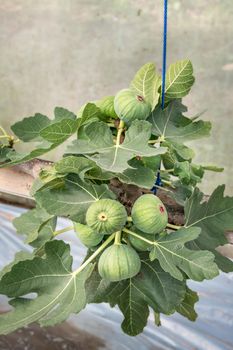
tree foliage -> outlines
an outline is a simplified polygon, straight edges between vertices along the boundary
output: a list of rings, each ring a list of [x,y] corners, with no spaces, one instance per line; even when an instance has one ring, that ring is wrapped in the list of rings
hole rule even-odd
[[[196,293],[187,287],[187,280],[201,281],[214,278],[222,270],[226,272],[233,271],[233,262],[217,253],[216,248],[227,243],[225,232],[233,229],[233,199],[224,195],[224,186],[219,186],[207,200],[196,186],[208,171],[222,171],[222,169],[211,165],[201,165],[193,163],[194,153],[187,142],[209,136],[211,128],[211,123],[186,116],[187,109],[180,99],[188,94],[194,81],[192,64],[188,59],[171,64],[167,72],[165,92],[165,108],[161,109],[161,78],[153,63],[147,63],[138,71],[129,86],[114,96],[109,96],[95,102],[88,103],[76,114],[60,107],[55,108],[53,119],[38,113],[14,124],[11,128],[15,136],[9,135],[1,128],[0,149],[0,167],[9,167],[41,156],[68,140],[73,135],[73,140],[66,145],[63,159],[42,170],[31,191],[36,201],[36,207],[14,220],[16,231],[25,237],[25,242],[34,248],[32,253],[19,252],[12,263],[1,272],[0,293],[8,297],[13,310],[0,316],[0,334],[6,334],[35,321],[43,326],[52,325],[63,321],[72,313],[78,313],[89,303],[108,302],[112,307],[118,305],[124,317],[122,324],[123,331],[130,335],[138,335],[146,325],[150,308],[154,311],[158,326],[160,313],[168,315],[177,312],[193,322],[197,316],[194,306],[198,299]],[[130,215],[137,193],[147,193],[154,185],[158,171],[168,197],[183,207],[185,219],[183,226],[178,227],[172,223],[168,223],[166,229],[161,232],[142,232],[137,229]],[[113,282],[101,278],[97,268],[100,255],[112,244],[131,244],[129,237],[144,241],[145,251],[136,251],[141,263],[141,271],[132,277]],[[67,230],[75,226],[77,231],[82,229],[83,242],[88,242],[88,253],[81,266],[77,270],[72,270],[72,258],[69,245],[54,238],[67,229],[56,231],[56,218],[62,215],[72,221]],[[108,220],[117,225],[118,215],[116,200],[126,207],[128,216],[127,221],[118,232],[98,232],[87,226],[86,211],[98,201],[100,210],[95,214],[93,227],[102,227],[98,222]],[[125,267],[116,254],[116,261],[110,261],[109,274],[114,269],[119,269],[115,276],[125,276]],[[16,139],[28,144],[28,153],[18,153]],[[160,205],[160,212],[151,215],[162,215],[164,210]],[[119,194],[119,187],[123,188],[123,196]],[[111,207],[106,208],[103,203],[111,203]]]

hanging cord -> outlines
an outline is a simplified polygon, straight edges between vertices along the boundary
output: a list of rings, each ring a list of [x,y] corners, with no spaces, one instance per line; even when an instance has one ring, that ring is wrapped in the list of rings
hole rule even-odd
[[[168,0],[164,0],[164,23],[163,42],[163,57],[162,76],[162,101],[161,105],[162,109],[164,109],[165,101],[165,91],[166,73],[166,66],[167,48],[167,8]]]
[[[163,50],[162,69],[162,78],[161,97],[161,108],[164,109],[165,103],[165,93],[166,73],[166,66],[167,46],[167,10],[168,0],[164,0],[164,18],[163,37]],[[152,189],[152,191],[155,195],[157,192],[157,187],[155,186],[162,186],[161,175],[160,177],[161,161],[160,163],[155,184]]]

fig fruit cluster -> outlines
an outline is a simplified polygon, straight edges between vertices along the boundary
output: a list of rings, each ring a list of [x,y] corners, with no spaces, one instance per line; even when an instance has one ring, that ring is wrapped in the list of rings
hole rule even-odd
[[[106,280],[113,282],[119,281],[130,278],[138,274],[141,267],[140,252],[147,251],[151,249],[153,243],[158,235],[165,230],[168,222],[168,216],[166,208],[160,199],[156,196],[152,194],[145,194],[138,198],[133,205],[131,213],[131,218],[129,219],[125,208],[120,202],[110,199],[101,199],[91,205],[86,212],[86,225],[79,223],[74,223],[75,229],[82,243],[89,248],[94,248],[106,239],[106,236],[114,233],[120,234],[120,239],[109,246],[101,253],[98,264],[98,270],[101,277]],[[126,232],[134,232],[136,235],[129,234]],[[128,230],[124,230],[125,226]]]

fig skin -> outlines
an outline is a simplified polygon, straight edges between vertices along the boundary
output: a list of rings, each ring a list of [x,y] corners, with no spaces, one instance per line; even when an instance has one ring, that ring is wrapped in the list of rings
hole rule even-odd
[[[139,273],[141,266],[141,262],[139,257],[136,251],[131,247],[125,244],[114,244],[107,248],[102,254],[99,260],[98,265],[98,270],[101,277],[106,280],[113,282],[119,281],[133,277]]]
[[[133,121],[137,119],[146,120],[149,115],[151,112],[151,107],[149,103],[145,101],[144,97],[140,95],[137,95],[133,90],[129,89],[124,89],[120,91],[119,91],[115,97],[114,102],[114,108],[119,118],[129,125]]]
[[[74,223],[74,228],[80,240],[87,248],[91,248],[97,246],[102,240],[104,236],[105,235],[96,232],[91,228],[86,225],[85,225],[78,223]]]
[[[167,211],[164,205],[160,199],[156,196],[152,194],[144,194],[137,199],[134,204],[132,210],[131,214],[134,225],[140,230],[146,233],[151,234],[156,234],[161,232],[165,229],[168,222],[168,216]]]
[[[135,249],[140,252],[150,250],[151,247],[152,249],[152,245],[142,240],[141,239],[129,234],[128,237],[130,242],[134,249]],[[145,238],[151,241],[154,241],[156,235],[147,234],[139,230],[135,227],[133,226],[130,230]]]
[[[102,199],[92,204],[88,209],[86,215],[86,221],[89,227],[90,227],[95,231],[102,234],[110,234],[120,230],[124,227],[127,219],[127,213],[125,207],[119,202],[115,200],[109,199]]]

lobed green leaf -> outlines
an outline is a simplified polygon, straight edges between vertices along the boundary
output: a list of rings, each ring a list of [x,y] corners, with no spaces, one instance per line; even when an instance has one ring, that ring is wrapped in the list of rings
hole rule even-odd
[[[177,306],[176,311],[191,321],[195,321],[198,315],[197,314],[194,308],[195,303],[198,302],[199,298],[196,292],[193,291],[187,287],[185,297],[181,304]]]
[[[31,260],[20,261],[13,266],[10,272],[6,273],[2,278],[0,282],[0,293],[12,298],[9,303],[14,309],[0,316],[0,334],[7,334],[19,328],[27,325],[33,322],[38,322],[42,326],[47,326],[62,322],[72,313],[76,313],[82,310],[86,304],[85,281],[89,277],[93,267],[89,264],[82,270],[72,273],[72,258],[70,255],[70,249],[68,245],[61,241],[48,242],[45,246],[45,258],[35,257]],[[36,293],[35,297],[26,296],[31,293]]]
[[[107,185],[96,185],[82,181],[78,175],[71,175],[66,178],[65,183],[65,187],[57,189],[47,189],[40,191],[35,194],[36,201],[49,213],[53,215],[58,215],[67,216],[76,221],[81,223],[85,222],[85,215],[88,208],[91,204],[97,201],[102,198],[115,198],[115,195],[108,189]]]
[[[57,107],[57,110],[55,107],[55,119],[51,120],[47,117],[37,113],[33,117],[25,118],[21,121],[16,123],[11,128],[18,138],[25,142],[35,141],[39,141],[40,143],[36,148],[31,151],[23,153],[15,152],[9,152],[7,162],[1,165],[0,164],[0,168],[8,166],[16,165],[33,159],[39,157],[55,148],[68,139],[77,129],[78,123],[74,114],[63,108]]]
[[[143,121],[135,120],[126,132],[124,142],[120,144],[115,144],[113,138],[110,128],[104,122],[96,122],[91,124],[85,128],[85,132],[87,139],[75,140],[67,149],[67,153],[72,154],[86,155],[90,159],[96,162],[96,164],[104,170],[116,173],[121,173],[127,169],[132,167],[128,164],[129,160],[137,156],[147,157],[165,153],[166,149],[162,147],[158,149],[148,146],[148,141],[151,134],[151,128],[149,122]]]
[[[152,134],[163,139],[168,142],[182,143],[184,142],[193,140],[208,136],[209,136],[211,125],[209,122],[200,121],[193,121],[183,116],[183,112],[187,110],[178,99],[169,103],[167,107],[163,109],[159,106],[154,110],[148,120],[152,125]]]
[[[158,259],[159,262],[164,271],[168,272],[173,277],[179,280],[183,280],[184,278],[182,271],[191,279],[198,281],[202,281],[204,279],[211,279],[217,276],[219,273],[217,266],[214,262],[214,256],[211,252],[205,251],[193,251],[185,247],[185,243],[196,239],[200,234],[201,230],[197,227],[191,227],[188,229],[182,228],[175,232],[162,236],[156,240],[150,253],[150,260]]]
[[[37,208],[29,210],[13,220],[13,224],[15,227],[18,233],[26,236],[26,240],[25,243],[29,243],[34,247],[39,248],[44,245],[46,241],[50,240],[53,236],[53,232],[56,226],[56,219],[53,215],[48,214],[44,208],[37,207]]]
[[[149,314],[149,307],[151,307],[155,312],[160,313],[170,314],[174,312],[176,308],[184,298],[186,289],[185,287],[185,283],[172,278],[169,274],[163,271],[157,261],[151,262],[147,254],[141,254],[142,267],[140,273],[136,276],[130,279],[114,283],[110,283],[99,279],[98,276],[91,277],[94,281],[87,285],[87,295],[89,292],[89,302],[108,302],[112,306],[118,305],[124,316],[124,319],[122,325],[124,332],[132,336],[140,333],[146,325]],[[92,293],[94,289],[97,293]]]

